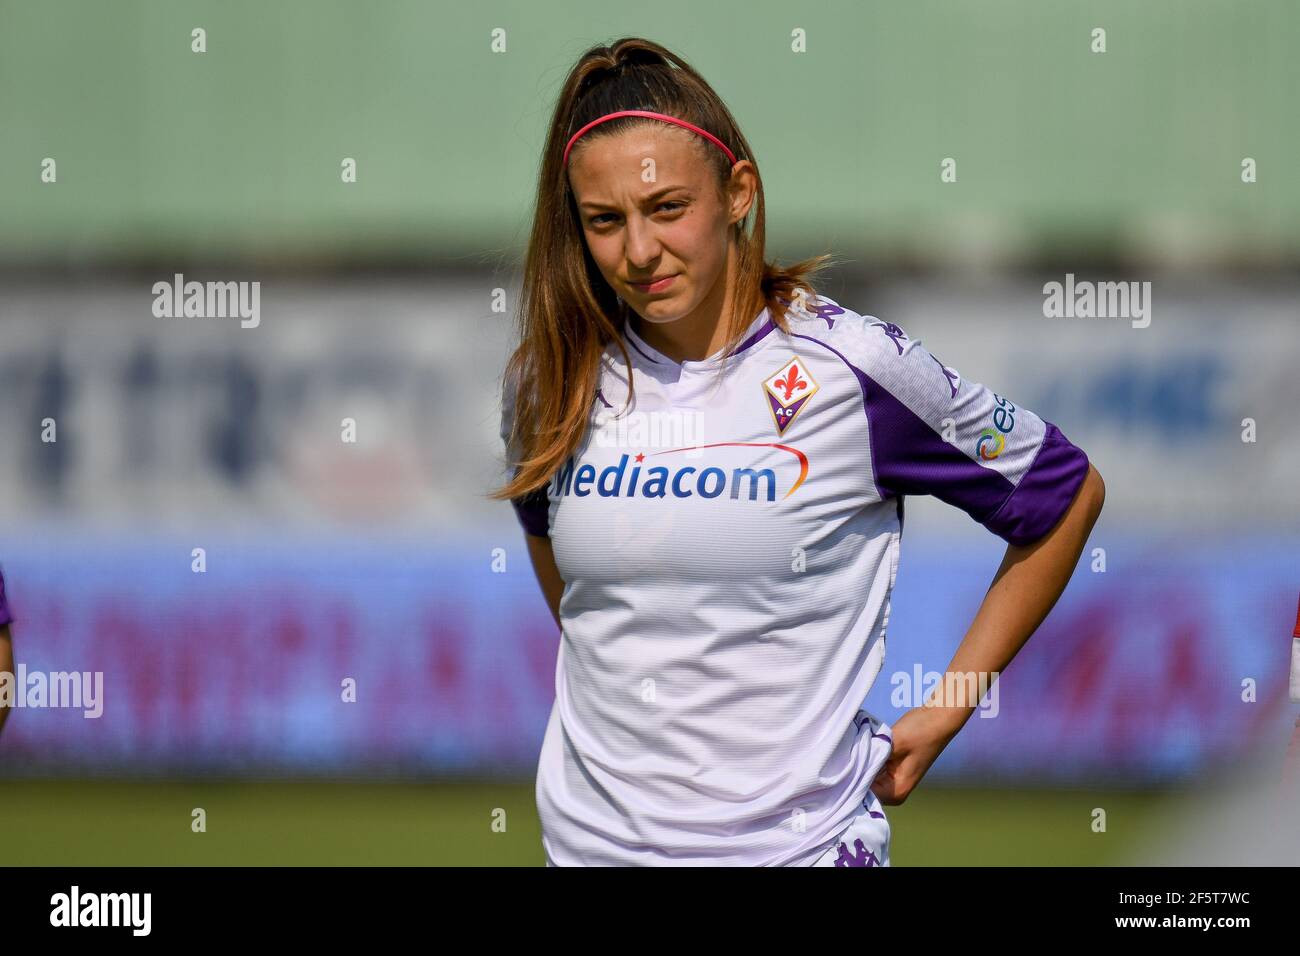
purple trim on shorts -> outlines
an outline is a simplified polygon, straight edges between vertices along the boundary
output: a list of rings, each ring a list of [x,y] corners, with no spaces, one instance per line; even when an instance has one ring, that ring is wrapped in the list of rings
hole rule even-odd
[[[1045,422],[1047,430],[1037,456],[1017,487],[998,471],[980,465],[942,437],[900,400],[828,344],[805,334],[791,333],[830,350],[856,375],[861,389],[869,428],[871,461],[875,482],[882,499],[909,494],[929,494],[963,510],[991,531],[1012,544],[1028,544],[1044,536],[1062,516],[1087,472],[1087,459],[1082,450],[1070,444],[1053,424]],[[894,449],[906,449],[906,456],[894,454]]]

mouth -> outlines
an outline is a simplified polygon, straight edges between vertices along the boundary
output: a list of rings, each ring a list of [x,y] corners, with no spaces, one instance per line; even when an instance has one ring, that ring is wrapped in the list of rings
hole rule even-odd
[[[672,284],[676,277],[675,274],[644,282],[631,282],[630,285],[638,291],[644,294],[652,294],[665,290]]]

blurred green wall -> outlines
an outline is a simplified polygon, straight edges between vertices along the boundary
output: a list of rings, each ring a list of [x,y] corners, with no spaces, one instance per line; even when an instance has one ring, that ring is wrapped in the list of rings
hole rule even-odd
[[[1060,0],[833,2],[457,2],[3,0],[0,4],[0,262],[219,256],[351,261],[448,257],[472,266],[496,251],[516,252],[525,238],[541,140],[556,91],[573,60],[590,43],[638,33],[663,42],[693,63],[727,100],[757,152],[768,188],[769,231],[778,252],[830,248],[849,256],[891,252],[925,257],[977,247],[1011,252],[1193,248],[1229,259],[1295,259],[1300,251],[1300,183],[1292,170],[1300,151],[1296,106],[1299,5],[1293,0],[1077,3]],[[359,183],[340,182],[340,160],[358,160]],[[1108,53],[1090,53],[1090,30],[1106,28]],[[208,53],[189,52],[193,27],[207,29]],[[1244,156],[1258,160],[1259,182],[1239,181]],[[39,182],[44,157],[58,161],[58,184]],[[957,159],[957,183],[938,180],[943,157]],[[490,52],[491,30],[507,30],[508,53]],[[789,52],[794,29],[807,31],[807,54]]]

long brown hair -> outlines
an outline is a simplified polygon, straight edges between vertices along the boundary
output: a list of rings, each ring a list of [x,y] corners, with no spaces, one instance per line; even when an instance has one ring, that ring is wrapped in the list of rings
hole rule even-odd
[[[643,108],[684,119],[716,135],[739,159],[754,162],[757,192],[749,213],[735,225],[732,240],[738,244],[738,278],[725,340],[733,345],[765,306],[777,327],[786,332],[785,306],[806,294],[816,295],[810,281],[833,257],[826,253],[783,268],[765,261],[765,211],[763,187],[752,150],[722,99],[691,66],[661,45],[631,36],[586,51],[568,75],[554,111],[542,156],[534,219],[524,266],[518,318],[519,344],[507,362],[502,383],[514,405],[513,429],[508,441],[518,448],[517,468],[510,482],[487,496],[494,499],[518,498],[543,486],[582,441],[596,395],[600,357],[609,343],[615,341],[629,370],[632,364],[620,333],[628,308],[607,283],[589,253],[562,156],[567,140],[586,124],[613,111]],[[636,124],[658,124],[654,119],[621,116],[595,127],[584,139],[617,134]],[[730,179],[731,165],[723,151],[710,144],[705,152],[715,171],[720,195]],[[752,235],[746,235],[744,225],[753,213]]]

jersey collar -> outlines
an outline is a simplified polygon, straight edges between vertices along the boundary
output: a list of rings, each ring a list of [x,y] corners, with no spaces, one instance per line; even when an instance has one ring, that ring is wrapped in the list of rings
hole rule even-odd
[[[633,353],[638,354],[650,365],[665,369],[679,369],[683,371],[710,370],[719,367],[728,353],[725,347],[704,360],[689,360],[677,362],[652,347],[637,334],[629,321],[624,321],[623,334]],[[770,315],[770,310],[765,307],[740,336],[739,344],[732,353],[733,357],[751,349],[770,335],[776,327]]]

